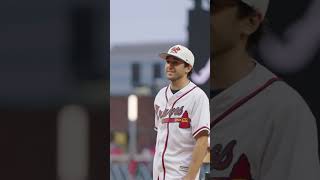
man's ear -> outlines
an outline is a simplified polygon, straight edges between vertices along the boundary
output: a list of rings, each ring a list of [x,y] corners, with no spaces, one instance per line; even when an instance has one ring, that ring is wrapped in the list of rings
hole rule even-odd
[[[187,68],[187,72],[185,73],[189,73],[192,69],[192,66],[190,65],[188,65]]]
[[[253,16],[252,16],[242,19],[242,33],[247,36],[249,36],[255,32],[256,32],[259,27],[261,23],[261,18],[257,15]]]

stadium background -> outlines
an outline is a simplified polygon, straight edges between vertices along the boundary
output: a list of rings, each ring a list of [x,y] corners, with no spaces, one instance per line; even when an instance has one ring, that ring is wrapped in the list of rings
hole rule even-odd
[[[21,0],[2,0],[0,4],[0,30],[0,80],[1,84],[0,93],[0,140],[1,144],[0,153],[0,179],[13,180],[23,179],[28,180],[63,180],[108,179],[106,149],[108,140],[106,138],[108,130],[107,103],[107,81],[108,77],[106,64],[107,50],[109,16],[108,7],[108,2],[103,0],[31,0],[27,1]]]

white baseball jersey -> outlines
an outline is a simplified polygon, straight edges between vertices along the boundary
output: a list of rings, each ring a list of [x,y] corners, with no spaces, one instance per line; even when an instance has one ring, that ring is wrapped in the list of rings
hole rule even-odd
[[[257,63],[253,71],[241,80],[214,97],[210,101],[212,117],[211,121],[211,168],[210,177],[214,180],[237,179],[270,180],[320,180],[320,172],[318,156],[317,133],[315,118],[305,102],[299,94],[284,82],[280,80],[268,70]]]
[[[160,90],[156,97],[154,102],[155,114],[155,129],[157,132],[156,148],[153,165],[153,180],[180,180],[187,174],[192,158],[192,153],[196,142],[194,137],[201,131],[206,131],[210,132],[209,127],[210,121],[209,100],[206,94],[198,87],[194,83],[190,82],[188,85],[174,94],[170,91],[170,85]]]

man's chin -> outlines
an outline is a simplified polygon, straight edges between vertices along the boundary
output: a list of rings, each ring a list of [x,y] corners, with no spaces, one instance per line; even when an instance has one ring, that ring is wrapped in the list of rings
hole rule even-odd
[[[168,80],[172,81],[174,79],[171,77],[167,77]]]
[[[167,76],[167,79],[171,81],[175,81],[177,79],[175,77],[171,76]]]

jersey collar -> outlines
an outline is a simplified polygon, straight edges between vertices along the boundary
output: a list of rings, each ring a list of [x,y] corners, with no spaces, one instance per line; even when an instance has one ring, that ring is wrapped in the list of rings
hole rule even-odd
[[[166,93],[167,105],[172,106],[174,102],[186,93],[196,86],[193,82],[190,81],[186,86],[174,94],[171,92],[170,87],[171,89],[171,84],[166,88],[166,92],[164,93]]]

